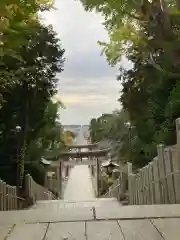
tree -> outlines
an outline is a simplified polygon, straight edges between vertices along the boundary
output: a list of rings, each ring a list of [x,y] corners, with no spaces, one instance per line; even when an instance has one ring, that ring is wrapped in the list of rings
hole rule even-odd
[[[75,134],[71,131],[68,130],[63,132],[63,136],[62,136],[64,141],[66,145],[70,145],[74,143],[73,142],[75,138]]]
[[[104,124],[102,120],[102,116],[96,119],[95,118],[91,119],[89,128],[90,134],[90,138],[92,143],[96,143],[100,141],[101,139],[102,141],[103,135],[103,124]]]
[[[179,49],[178,45],[176,41],[177,37],[177,29],[172,29],[171,22],[171,17],[177,18],[179,12],[180,6],[178,1],[167,1],[163,0],[151,1],[146,0],[140,1],[132,1],[106,0],[100,1],[102,0],[93,1],[95,0],[87,0],[82,2],[86,10],[90,11],[95,10],[101,13],[105,18],[104,24],[109,33],[110,41],[109,43],[101,43],[102,46],[104,46],[104,51],[106,55],[108,60],[111,64],[115,64],[121,60],[122,54],[128,56],[130,47],[141,44],[143,50],[142,52],[147,61],[151,63],[155,68],[161,69],[161,66],[154,62],[152,55],[149,55],[148,46],[149,41],[153,42],[155,46],[164,50],[171,49],[174,54],[169,56],[171,61],[176,56],[177,60],[177,49]],[[149,29],[147,32],[143,32],[142,30],[144,23],[149,25]],[[171,43],[175,43],[172,45]]]
[[[7,85],[0,90],[3,97],[3,100],[0,111],[0,128],[1,134],[0,139],[1,147],[0,151],[1,161],[11,162],[11,161],[15,162],[17,158],[17,144],[19,147],[19,156],[21,164],[21,179],[24,171],[24,161],[26,160],[28,149],[32,142],[36,141],[39,137],[40,132],[44,128],[44,133],[47,138],[47,132],[45,133],[45,126],[54,126],[54,130],[58,127],[55,121],[57,114],[57,106],[53,105],[50,100],[57,91],[56,85],[57,83],[56,73],[63,70],[64,57],[63,59],[64,49],[61,48],[59,40],[56,35],[51,26],[47,27],[40,24],[35,34],[33,33],[29,33],[28,38],[28,44],[25,46],[20,46],[16,53],[22,57],[19,60],[9,55],[4,55],[2,59],[7,71],[9,72],[13,72],[16,79],[16,81],[9,84],[10,80],[10,77],[6,76],[6,81]],[[18,134],[15,132],[16,126],[21,126],[21,130]]]
[[[38,13],[42,11],[50,9],[53,5],[51,0],[36,0],[32,1],[10,0],[0,0],[0,14],[1,18],[0,23],[0,79],[0,108],[4,100],[1,92],[7,87],[8,88],[18,79],[14,71],[6,68],[6,64],[4,61],[4,56],[11,56],[11,58],[15,58],[14,61],[19,60],[23,61],[19,52],[19,48],[27,45],[29,41],[29,35],[34,34],[38,31],[40,23],[39,22]]]
[[[30,32],[36,32],[39,26],[38,12],[41,11],[47,10],[51,8],[53,2],[50,0],[36,0],[32,1],[10,0],[1,0],[0,5],[0,11],[1,15],[0,28],[1,35],[0,42],[1,40],[0,57],[2,57],[5,55],[17,56],[16,49],[19,48],[19,45],[24,46],[26,45],[27,41],[26,37],[28,36]]]
[[[154,56],[154,61],[160,64],[162,69],[167,71],[161,71],[145,60],[144,59],[141,46],[133,46],[131,54],[130,53],[129,58],[133,63],[133,68],[129,70],[121,71],[120,79],[123,86],[122,94],[120,100],[122,103],[124,108],[129,112],[131,120],[136,127],[138,137],[135,146],[136,152],[140,152],[142,148],[145,153],[144,160],[140,159],[142,164],[143,160],[144,164],[151,160],[156,154],[156,144],[161,143],[169,145],[176,144],[175,120],[178,116],[178,111],[174,109],[175,112],[172,111],[167,114],[167,110],[174,101],[171,100],[173,93],[177,92],[179,77],[179,64],[177,63],[177,59],[173,51],[171,58],[168,57],[172,50],[172,48],[168,49],[169,53],[168,53],[160,48],[155,48],[152,42],[148,44],[152,47],[148,49]],[[172,29],[177,28],[177,24],[180,24],[179,17],[176,16],[176,22],[173,15],[172,17],[171,15]],[[139,156],[134,154],[134,162],[139,161]],[[151,29],[149,25],[144,25],[144,33],[147,29]],[[176,106],[179,104],[178,99],[179,96],[175,94],[176,98]]]
[[[107,141],[112,144],[111,145],[112,149],[112,154],[116,156],[118,160],[119,159],[122,158],[127,160],[128,134],[128,130],[125,125],[125,123],[129,120],[128,115],[124,110],[118,111],[117,110],[112,113],[108,114],[101,114],[103,115],[96,119],[92,119],[90,123],[90,134],[92,142]]]
[[[179,88],[179,80],[180,74],[179,70],[180,64],[179,58],[180,46],[179,32],[180,28],[180,17],[179,13],[180,5],[178,1],[150,1],[144,0],[139,2],[137,1],[118,1],[106,0],[102,1],[86,0],[84,4],[88,11],[94,9],[104,15],[106,28],[109,34],[110,40],[109,44],[101,43],[104,47],[104,51],[110,64],[116,64],[120,62],[122,55],[125,55],[132,64],[132,68],[129,70],[120,68],[119,79],[123,87],[120,99],[124,109],[129,115],[130,122],[135,126],[136,132],[136,137],[133,141],[132,145],[134,152],[132,162],[138,166],[144,165],[156,155],[156,144],[160,143],[171,144],[175,144],[176,140],[175,133],[175,120],[178,116],[179,112],[179,96],[178,92]]]
[[[30,142],[27,152],[27,156],[26,158],[27,162],[35,161],[39,161],[40,160],[42,156],[46,159],[56,160],[60,152],[64,149],[65,145],[64,140],[63,142],[62,132],[63,132],[61,123],[59,121],[59,110],[61,106],[61,103],[57,102],[53,103],[51,99],[47,104],[46,108],[45,113],[43,117],[44,119],[44,123],[41,127],[38,132],[38,134],[35,139]]]

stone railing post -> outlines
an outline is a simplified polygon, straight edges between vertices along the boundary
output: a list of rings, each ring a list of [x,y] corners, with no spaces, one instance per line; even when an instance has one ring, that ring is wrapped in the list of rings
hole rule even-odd
[[[180,118],[179,118],[177,119],[176,120],[176,129],[177,143],[177,150],[178,164],[178,169],[180,169]]]
[[[62,196],[62,179],[63,181],[62,177],[63,165],[62,159],[60,162],[59,169],[59,197],[61,200]]]
[[[161,202],[161,204],[165,203],[169,203],[168,187],[167,183],[166,172],[166,166],[164,154],[164,146],[163,144],[159,144],[157,147],[158,159],[158,171],[160,182],[159,180],[160,186]]]
[[[97,197],[99,197],[100,193],[100,166],[98,156],[96,159],[96,181],[97,193]]]
[[[132,174],[132,163],[128,162],[127,163],[127,167],[128,175]]]
[[[131,205],[132,203],[132,199],[131,201],[132,195],[132,191],[131,182],[132,168],[132,163],[128,162],[127,165],[128,180],[128,191],[129,201]]]

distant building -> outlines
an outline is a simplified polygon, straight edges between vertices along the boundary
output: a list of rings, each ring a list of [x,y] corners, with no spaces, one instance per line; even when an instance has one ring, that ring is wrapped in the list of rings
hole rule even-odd
[[[63,125],[63,130],[66,131],[70,131],[76,134],[78,133],[81,127],[80,125]]]
[[[73,133],[74,133],[75,137],[76,138],[79,134],[80,131],[86,141],[89,137],[89,125],[63,125],[63,128],[64,132],[69,131]]]

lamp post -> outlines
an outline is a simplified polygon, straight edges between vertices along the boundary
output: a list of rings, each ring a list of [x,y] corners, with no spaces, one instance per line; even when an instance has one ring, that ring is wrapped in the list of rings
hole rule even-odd
[[[16,179],[17,177],[16,182],[17,180],[17,186],[19,190],[20,186],[20,161],[19,150],[20,152],[19,146],[20,148],[19,143],[19,134],[21,131],[21,127],[20,126],[16,126],[17,140],[17,157],[16,155],[17,161],[16,159],[17,163],[17,169],[16,167],[17,171],[17,174]]]

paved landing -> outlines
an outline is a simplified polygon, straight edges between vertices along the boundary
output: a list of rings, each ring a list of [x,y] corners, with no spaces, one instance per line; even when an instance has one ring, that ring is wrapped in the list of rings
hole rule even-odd
[[[80,200],[92,200],[95,198],[92,183],[91,177],[89,169],[87,165],[78,165],[73,168],[72,168],[68,181],[64,194],[64,199],[67,200],[79,201]]]
[[[0,240],[64,240],[144,240],[180,240],[180,232],[179,228],[180,224],[180,205],[129,206],[122,207],[115,199],[106,199],[96,200],[92,201],[86,202],[53,201],[49,201],[49,205],[53,208],[48,207],[48,201],[41,201],[37,203],[35,209],[19,211],[0,212]]]
[[[91,161],[93,160],[84,159],[86,158],[82,159],[82,162],[79,158],[77,161],[75,159],[64,162],[64,165],[69,165],[73,166],[80,165],[91,165],[91,164],[95,165],[95,162]]]

